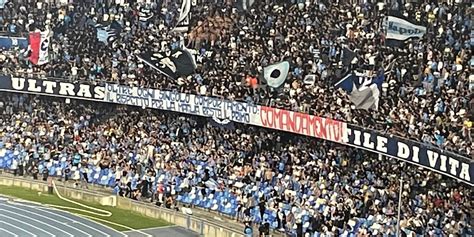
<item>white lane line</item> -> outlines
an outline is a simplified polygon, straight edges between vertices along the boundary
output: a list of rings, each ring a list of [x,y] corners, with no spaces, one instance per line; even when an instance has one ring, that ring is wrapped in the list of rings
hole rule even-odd
[[[76,213],[72,213],[64,210],[58,209],[55,208],[54,210],[61,212],[62,212],[74,215],[80,218],[82,218],[86,221],[88,221],[101,226],[105,229],[107,229],[111,231],[115,234],[119,234],[125,237],[127,237],[127,235],[123,234],[123,233],[116,230],[112,228],[94,220],[89,216],[85,215],[81,215]],[[45,207],[39,207],[39,209],[49,209],[51,208]]]
[[[11,235],[15,237],[17,237],[19,236],[3,228],[0,228],[0,232],[2,232],[2,231]]]
[[[102,219],[95,217],[80,214],[76,214],[83,217],[88,218],[102,222],[110,224],[131,230],[141,234],[147,237],[153,237],[153,236],[144,232],[143,232],[139,229],[134,229],[124,225],[116,223]],[[95,223],[99,224],[101,223],[97,222]],[[121,233],[122,235],[126,236],[128,235],[125,235]],[[118,233],[120,233],[119,231]]]
[[[13,209],[18,210],[18,213],[24,212],[33,215],[41,217],[42,219],[46,219],[59,224],[75,230],[79,232],[84,234],[89,237],[91,237],[93,236],[81,230],[71,226],[66,223],[61,222],[56,220],[55,219],[40,215],[40,214],[26,210],[19,208],[15,207],[11,205],[0,204],[0,206],[2,206]],[[50,225],[51,227],[59,230],[64,233],[68,234],[68,235],[72,237],[75,236],[71,234],[58,228],[54,227],[51,225]]]
[[[45,210],[46,209],[53,210],[48,208],[43,208],[40,206],[32,206],[16,203],[13,204],[16,205],[17,205],[32,209],[36,211],[44,212],[61,218],[71,222],[74,223],[81,225],[87,228],[88,229],[94,230],[96,232],[100,233],[100,236],[109,237],[110,237],[110,235],[104,232],[92,227],[85,224],[81,221],[79,220],[75,220],[65,216],[49,211]],[[73,228],[85,234],[90,237],[92,236],[92,235],[86,232],[81,231],[69,225],[70,228]],[[67,212],[65,212],[69,214],[71,213]],[[81,218],[85,220],[87,219]]]
[[[145,231],[149,230],[164,229],[169,228],[180,227],[177,225],[169,225],[169,226],[153,227],[148,228],[140,229],[140,231]],[[137,232],[133,230],[129,230],[127,231],[123,231],[123,233],[133,232]]]
[[[24,215],[11,211],[3,209],[0,209],[0,213],[2,211],[6,212],[23,217],[23,218],[31,220],[35,222],[37,222],[56,230],[65,234],[68,236],[73,237],[73,235],[67,232],[56,227],[50,223],[46,223],[41,221]],[[1,203],[0,205],[2,205]],[[20,208],[19,210],[21,210]]]
[[[0,223],[2,223],[6,225],[10,226],[21,231],[29,234],[34,237],[36,237],[38,236],[24,229],[17,226],[13,225],[10,223],[4,221],[0,221]]]
[[[13,220],[15,222],[17,222],[30,227],[36,229],[49,235],[53,237],[55,237],[55,235],[38,227],[25,222],[18,219],[14,218],[1,214],[0,215],[1,216],[5,218]]]

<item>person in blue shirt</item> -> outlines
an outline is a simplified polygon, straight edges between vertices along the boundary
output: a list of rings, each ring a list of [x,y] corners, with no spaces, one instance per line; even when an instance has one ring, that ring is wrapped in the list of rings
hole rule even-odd
[[[13,36],[17,34],[17,24],[16,26],[15,21],[12,22],[12,23],[8,25],[8,32],[10,36]]]

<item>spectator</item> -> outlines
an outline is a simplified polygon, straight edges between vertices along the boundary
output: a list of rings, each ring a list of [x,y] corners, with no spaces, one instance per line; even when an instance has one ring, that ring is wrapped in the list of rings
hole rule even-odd
[[[239,215],[240,220],[249,223],[247,227],[269,223],[271,228],[294,235],[317,233],[340,235],[352,233],[374,235],[378,233],[395,234],[396,229],[399,183],[400,174],[405,180],[402,190],[401,229],[404,234],[470,235],[471,231],[472,188],[432,172],[409,166],[388,158],[378,158],[369,153],[315,139],[241,125],[232,130],[212,126],[206,119],[107,104],[73,101],[69,104],[60,104],[58,99],[5,93],[0,99],[5,107],[12,106],[13,115],[4,113],[0,118],[1,147],[17,154],[13,159],[19,161],[25,152],[26,169],[37,166],[39,171],[46,175],[55,174],[58,166],[65,172],[70,168],[72,180],[86,182],[79,170],[87,171],[87,181],[112,186],[120,195],[155,203],[153,197],[166,208],[177,209],[178,203],[198,206],[233,216]],[[6,157],[0,157],[1,165]]]
[[[2,51],[5,59],[3,64],[4,70],[10,73],[25,73],[70,79],[99,81],[108,80],[138,86],[200,94],[256,103],[299,111],[336,119],[420,141],[470,157],[473,151],[472,130],[472,110],[470,104],[472,97],[469,80],[471,54],[469,4],[462,1],[445,3],[425,2],[387,5],[382,3],[351,4],[347,1],[330,2],[326,1],[308,1],[304,4],[296,4],[285,1],[274,2],[258,1],[244,14],[226,2],[203,1],[192,9],[191,29],[185,35],[172,31],[178,2],[168,5],[139,3],[119,4],[115,3],[92,5],[88,2],[75,3],[71,5],[56,5],[33,1],[38,4],[8,1],[4,13],[5,23],[24,33],[36,29],[45,30],[48,25],[55,33],[50,51],[51,63],[42,66],[31,65],[19,50]],[[333,83],[343,76],[340,68],[342,49],[347,46],[356,53],[358,59],[352,67],[357,68],[368,65],[376,71],[388,66],[378,109],[369,111],[355,109],[344,93],[334,88]],[[162,51],[184,46],[190,47],[197,52],[198,68],[195,75],[177,80],[171,80],[142,64],[136,57],[139,52]],[[382,21],[389,11],[397,9],[407,17],[427,26],[428,31],[422,40],[408,42],[405,48],[399,49],[386,47]],[[284,59],[291,61],[290,73],[282,89],[258,88],[257,76],[262,73],[262,67]],[[121,26],[121,33],[114,42],[105,45],[97,39],[96,24]],[[142,14],[153,15],[147,22],[136,15],[142,10]],[[305,83],[304,78],[309,75],[314,78],[314,82]]]

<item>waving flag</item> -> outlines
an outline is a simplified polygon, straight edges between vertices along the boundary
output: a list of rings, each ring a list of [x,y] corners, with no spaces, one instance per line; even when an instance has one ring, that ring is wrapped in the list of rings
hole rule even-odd
[[[372,108],[373,109],[377,110],[380,93],[380,89],[382,84],[384,80],[384,74],[382,69],[375,77],[369,77],[365,74],[361,73],[350,73],[347,75],[334,85],[336,88],[340,88],[347,92],[351,101],[357,109],[363,109],[368,110]]]
[[[356,53],[349,49],[350,48],[345,47],[342,52],[341,59],[343,65],[345,66],[349,66],[356,56]]]
[[[97,26],[96,24],[97,34],[97,39],[101,42],[105,43],[106,44],[110,43],[116,40],[120,34],[121,29],[120,26],[116,27],[112,27],[112,25],[106,26],[105,26],[98,24]]]
[[[280,87],[286,80],[290,68],[290,64],[286,61],[282,61],[282,62],[277,63],[267,66],[263,69],[263,85],[267,85],[271,87],[276,88]]]
[[[147,23],[153,18],[154,14],[149,8],[142,7],[139,11],[139,21],[143,23]]]
[[[49,31],[45,31],[43,32],[31,32],[29,35],[29,48],[31,52],[29,59],[33,64],[37,65],[41,65],[45,64],[49,62],[49,49],[50,39],[51,35]]]
[[[191,14],[191,10],[192,4],[191,0],[183,0],[183,1],[179,10],[179,17],[177,21],[176,28],[175,26],[174,31],[177,31],[181,32],[183,31],[187,31],[189,26]]]
[[[31,52],[29,59],[33,64],[37,64],[38,63],[39,55],[39,50],[41,39],[41,33],[39,32],[32,32],[30,33],[29,34],[29,48]]]
[[[418,39],[422,38],[426,31],[426,27],[418,24],[406,18],[400,14],[393,14],[388,16],[386,20],[386,33],[387,31],[386,40],[386,45],[391,46],[398,47],[403,46],[405,41],[413,38]]]
[[[176,49],[168,53],[144,53],[138,56],[138,59],[142,61],[161,73],[171,78],[176,79],[182,76],[187,76],[192,74],[196,68],[196,64],[193,57],[187,50],[183,49]]]

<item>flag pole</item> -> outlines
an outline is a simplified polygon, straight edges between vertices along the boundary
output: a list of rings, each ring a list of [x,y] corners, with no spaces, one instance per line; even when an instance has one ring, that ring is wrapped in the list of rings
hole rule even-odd
[[[396,236],[399,237],[400,235],[400,228],[401,210],[402,197],[403,187],[403,176],[401,176],[400,181],[399,193],[398,208],[397,225]]]

